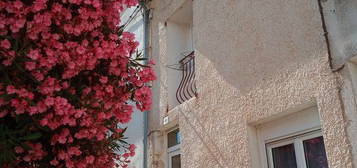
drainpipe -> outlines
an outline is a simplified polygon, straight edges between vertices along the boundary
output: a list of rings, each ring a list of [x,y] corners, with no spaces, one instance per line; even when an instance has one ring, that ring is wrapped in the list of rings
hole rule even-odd
[[[340,65],[339,67],[335,67],[333,61],[333,59],[331,51],[331,46],[329,36],[327,29],[326,21],[324,13],[324,9],[322,3],[327,1],[325,0],[317,0],[319,9],[322,27],[323,31],[324,31],[325,43],[326,43],[329,65],[332,72],[337,72],[344,68],[345,66],[345,64]]]
[[[317,0],[320,14],[321,20],[322,28],[324,32],[325,41],[327,49],[330,69],[332,70],[334,69],[333,66],[331,53],[330,44],[327,28],[324,14],[323,10],[322,1],[323,0]]]
[[[144,50],[144,56],[145,58],[149,58],[149,15],[150,11],[147,7],[145,1],[140,1],[140,5],[142,6],[143,13],[144,31],[144,42],[143,46]],[[143,147],[144,145],[143,154],[144,152],[143,161],[143,168],[147,168],[148,166],[148,156],[148,137],[148,114],[151,111],[145,111],[144,114],[144,132]],[[146,61],[145,64],[147,63]]]

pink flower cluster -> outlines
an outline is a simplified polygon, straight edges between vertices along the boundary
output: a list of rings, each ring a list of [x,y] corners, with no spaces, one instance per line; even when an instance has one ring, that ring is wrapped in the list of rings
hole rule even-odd
[[[30,126],[23,128],[28,132],[39,132],[47,135],[35,140],[23,140],[28,149],[23,148],[20,144],[12,148],[16,154],[16,167],[36,167],[36,165],[46,165],[48,167],[89,168],[105,168],[115,166],[126,167],[130,157],[135,156],[135,145],[130,145],[118,153],[113,151],[112,146],[115,140],[123,138],[123,130],[118,128],[118,124],[129,122],[135,107],[142,111],[150,110],[152,95],[148,83],[156,79],[151,62],[148,67],[133,63],[133,54],[139,44],[132,33],[126,32],[119,33],[120,14],[125,8],[137,5],[139,0],[1,0],[0,5],[0,67],[7,74],[0,74],[0,122],[19,122],[14,118],[21,117],[31,121]]]
[[[35,144],[31,143],[27,143],[25,144],[31,148],[31,150],[25,151],[22,147],[18,146],[14,147],[15,153],[19,154],[19,158],[20,156],[24,161],[29,162],[39,160],[43,158],[43,157],[47,155],[47,151],[46,153],[43,149],[42,144],[38,143]]]

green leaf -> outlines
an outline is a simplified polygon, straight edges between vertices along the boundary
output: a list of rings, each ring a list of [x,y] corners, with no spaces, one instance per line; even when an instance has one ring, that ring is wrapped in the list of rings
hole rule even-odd
[[[43,135],[40,133],[35,133],[31,134],[21,138],[23,140],[34,140],[38,139]]]
[[[30,146],[24,143],[19,144],[22,146],[20,147],[23,147],[26,151],[27,149],[27,151],[32,149]]]
[[[134,60],[139,61],[149,60],[147,59],[149,58],[137,58]]]
[[[122,131],[122,133],[125,133],[128,127],[125,127]]]
[[[14,140],[10,139],[8,139],[8,143],[14,146],[18,145]]]
[[[125,144],[129,144],[129,143],[123,140],[119,139],[118,141],[121,143]]]

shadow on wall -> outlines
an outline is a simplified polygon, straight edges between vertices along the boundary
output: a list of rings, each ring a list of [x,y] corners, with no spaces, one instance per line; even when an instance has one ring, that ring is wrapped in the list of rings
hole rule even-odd
[[[180,107],[179,112],[185,122],[189,127],[193,134],[190,134],[198,138],[196,142],[198,142],[202,145],[204,146],[212,160],[215,162],[217,167],[221,168],[230,167],[230,166],[226,165],[231,163],[224,156],[224,155],[214,140],[214,138],[210,136],[210,135],[205,128],[202,122],[199,117],[197,117],[194,112],[189,112],[185,113]],[[202,158],[201,157],[200,162]],[[199,149],[202,150],[204,149]]]
[[[322,32],[320,15],[318,9],[317,0],[311,1],[296,1],[274,0],[269,3],[258,1],[237,1],[230,3],[202,3],[194,5],[194,34],[195,48],[197,52],[198,66],[202,66],[204,59],[210,60],[215,68],[225,81],[239,89],[241,92],[247,91],[260,82],[271,79],[278,73],[295,69],[301,65],[311,61],[322,56],[326,56],[324,37]],[[208,70],[213,67],[206,67]]]

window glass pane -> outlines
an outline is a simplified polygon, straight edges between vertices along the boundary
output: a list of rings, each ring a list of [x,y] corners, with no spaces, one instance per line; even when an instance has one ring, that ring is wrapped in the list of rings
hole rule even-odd
[[[171,158],[172,160],[171,164],[171,168],[181,168],[181,163],[180,154],[178,155],[176,155]]]
[[[168,146],[169,148],[176,145],[180,144],[180,133],[179,129],[177,129],[168,133]]]
[[[294,144],[288,144],[288,145],[277,147],[272,149],[273,160],[274,168],[297,168],[296,159],[295,153]]]
[[[305,156],[307,168],[328,168],[328,165],[325,150],[323,139],[322,135],[321,137],[310,139],[303,141],[304,147]]]

